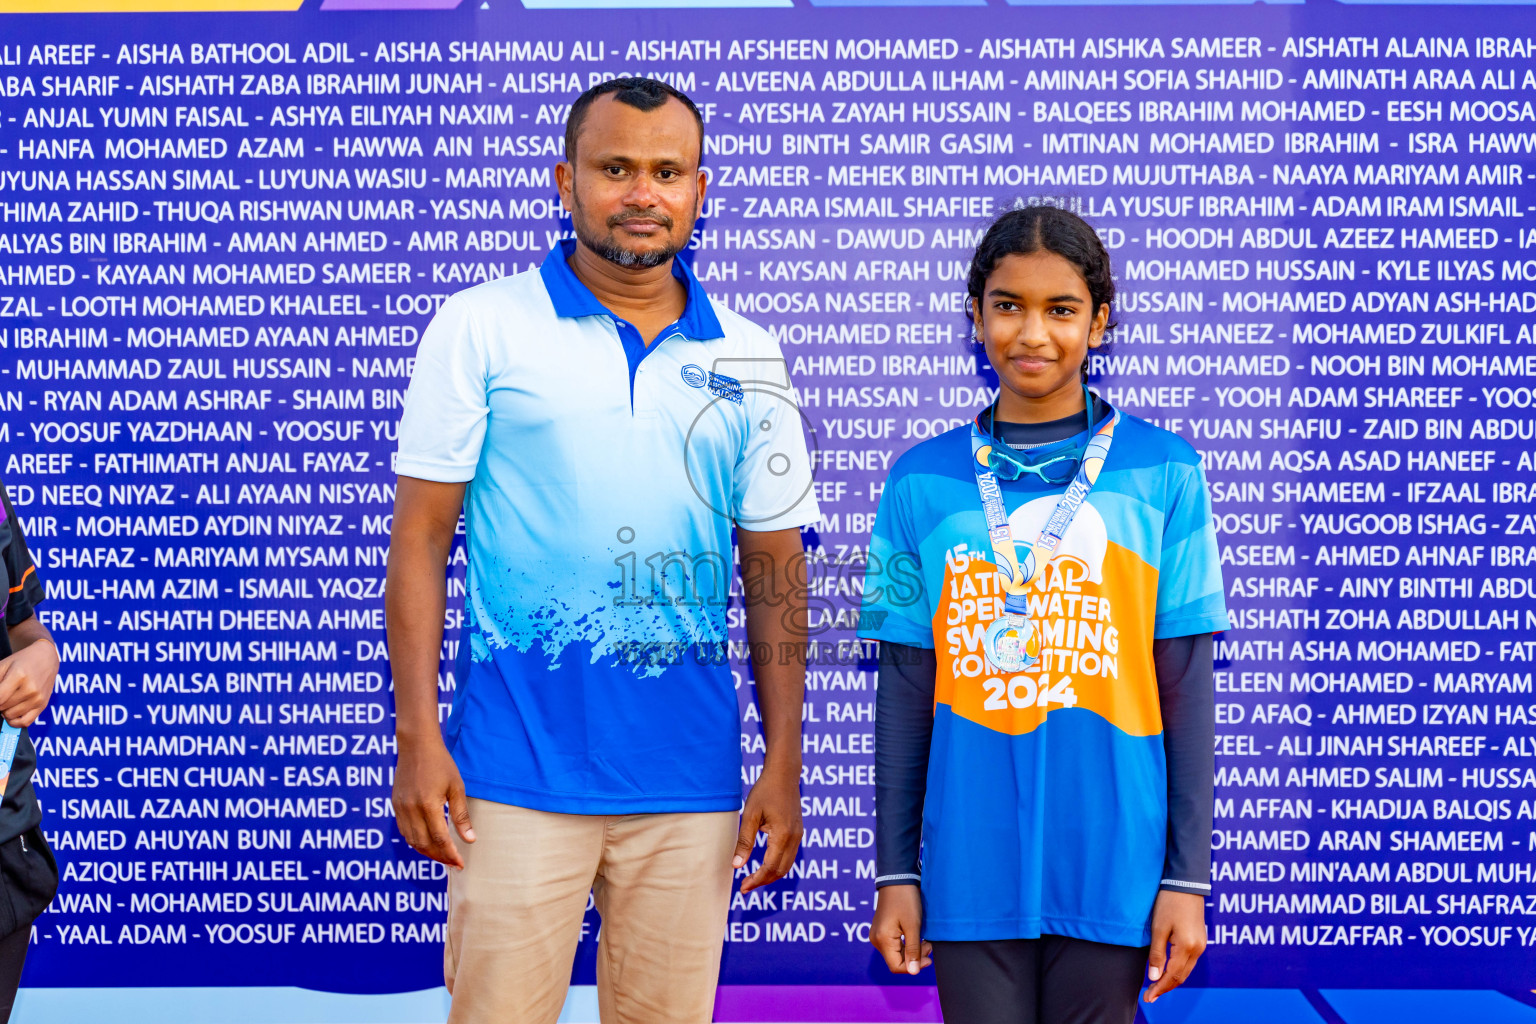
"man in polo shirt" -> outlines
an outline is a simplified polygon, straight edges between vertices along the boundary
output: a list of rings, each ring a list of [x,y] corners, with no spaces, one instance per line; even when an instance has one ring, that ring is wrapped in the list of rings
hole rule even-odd
[[[557,181],[577,239],[557,245],[539,269],[466,290],[447,300],[423,336],[400,427],[397,489],[386,600],[400,751],[393,798],[400,831],[413,848],[452,867],[445,967],[454,1024],[555,1021],[563,1004],[589,891],[603,919],[596,972],[604,1021],[675,1023],[710,1020],[733,871],[744,868],[744,891],[780,878],[792,863],[801,833],[798,794],[804,622],[800,527],[817,521],[802,425],[777,344],[765,331],[711,301],[677,254],[688,242],[705,193],[701,116],[688,98],[657,81],[624,78],[595,87],[573,104]],[[742,808],[738,702],[724,648],[736,524],[759,709],[767,745],[764,769]],[[445,744],[438,720],[438,674],[445,606],[444,574],[462,508],[467,532],[467,600]],[[760,867],[747,867],[759,829],[769,834]]]

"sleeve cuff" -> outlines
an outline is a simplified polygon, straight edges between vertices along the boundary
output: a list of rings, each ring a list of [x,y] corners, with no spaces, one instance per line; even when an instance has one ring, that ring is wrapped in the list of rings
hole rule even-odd
[[[1199,634],[1221,632],[1230,628],[1228,617],[1224,611],[1219,614],[1208,614],[1161,619],[1157,619],[1154,624],[1153,639],[1161,639]]]
[[[1212,888],[1210,884],[1185,881],[1168,878],[1164,878],[1160,882],[1159,889],[1165,891],[1181,892],[1204,896],[1211,894]]]
[[[463,467],[431,462],[397,454],[394,468],[397,475],[410,477],[434,482],[451,483],[467,483],[473,481],[476,470],[476,466]]]
[[[819,507],[814,504],[808,509],[795,509],[771,520],[755,521],[748,524],[736,523],[738,529],[750,532],[772,532],[787,529],[798,529],[818,524],[822,518]]]
[[[908,636],[902,633],[891,633],[891,631],[874,631],[874,629],[860,629],[853,634],[861,640],[876,640],[881,643],[899,643],[910,648],[921,648],[925,651],[932,651],[934,644],[932,637]]]
[[[921,880],[920,874],[914,873],[901,873],[878,876],[875,880],[876,889],[892,885],[920,884]]]
[[[915,622],[892,611],[887,607],[861,608],[855,632],[860,639],[889,642],[931,650],[936,647],[931,627]]]

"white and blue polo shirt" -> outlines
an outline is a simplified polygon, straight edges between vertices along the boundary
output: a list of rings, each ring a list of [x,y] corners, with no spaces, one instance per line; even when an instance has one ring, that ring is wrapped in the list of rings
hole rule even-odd
[[[778,344],[766,331],[724,308],[716,309],[683,261],[673,260],[674,273],[688,288],[684,314],[647,348],[634,327],[609,313],[566,264],[575,242],[565,241],[535,270],[476,286],[448,298],[423,335],[400,426],[397,473],[440,482],[465,482],[468,555],[466,614],[447,740],[471,796],[542,810],[585,814],[729,810],[740,806],[739,711],[726,652],[726,605],[733,575],[732,524],[754,531],[793,528],[818,522],[803,426]]]

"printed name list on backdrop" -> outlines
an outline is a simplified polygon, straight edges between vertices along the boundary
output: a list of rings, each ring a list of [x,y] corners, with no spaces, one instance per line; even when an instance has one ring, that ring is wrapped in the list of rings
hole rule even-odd
[[[873,895],[873,649],[852,639],[868,529],[892,458],[970,416],[996,393],[961,316],[967,259],[986,222],[1014,200],[1066,202],[1096,223],[1116,256],[1123,325],[1092,371],[1111,402],[1179,433],[1201,451],[1210,481],[1234,628],[1217,641],[1218,791],[1208,984],[1363,986],[1432,975],[1438,984],[1518,987],[1536,941],[1536,696],[1532,692],[1535,291],[1536,43],[1507,12],[1329,7],[849,11],[533,12],[500,5],[487,11],[8,17],[0,47],[0,390],[5,473],[49,591],[43,619],[60,636],[64,666],[53,705],[35,728],[47,832],[65,868],[60,898],[35,927],[32,984],[275,984],[389,992],[439,984],[445,874],[400,844],[391,817],[392,703],[381,613],[396,424],[422,327],[453,291],[533,267],[568,230],[552,184],[568,105],[587,86],[618,73],[655,73],[692,94],[708,122],[709,199],[691,253],[714,299],[767,325],[781,342],[814,438],[823,523],[807,533],[815,641],[804,720],[806,840],[791,880],[734,902],[724,981],[862,983],[882,977],[865,942]],[[763,752],[751,683],[740,671],[745,788]],[[452,706],[460,601],[451,600],[439,702]],[[592,914],[577,977],[591,978]],[[1106,636],[1097,663],[1113,678],[1114,646]],[[459,548],[450,596],[463,596]]]

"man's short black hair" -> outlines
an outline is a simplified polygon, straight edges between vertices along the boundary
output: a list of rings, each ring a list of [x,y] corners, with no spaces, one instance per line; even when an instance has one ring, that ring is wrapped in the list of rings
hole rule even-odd
[[[616,101],[646,113],[657,108],[671,99],[679,100],[692,114],[698,124],[700,137],[700,158],[702,163],[704,139],[704,126],[701,114],[694,102],[686,95],[672,86],[658,80],[642,77],[622,77],[606,81],[590,88],[574,102],[569,113],[565,130],[565,155],[568,162],[573,156],[577,137],[592,103],[601,96],[612,93]]]

